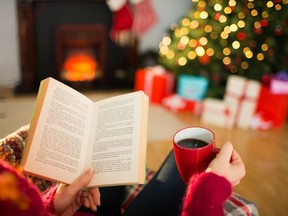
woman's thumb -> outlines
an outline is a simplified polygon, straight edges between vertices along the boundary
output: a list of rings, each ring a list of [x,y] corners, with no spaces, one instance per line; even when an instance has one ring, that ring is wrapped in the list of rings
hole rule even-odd
[[[87,185],[91,180],[93,175],[93,171],[92,168],[87,169],[82,175],[81,175],[69,185],[70,189],[72,193],[75,192],[75,193]]]

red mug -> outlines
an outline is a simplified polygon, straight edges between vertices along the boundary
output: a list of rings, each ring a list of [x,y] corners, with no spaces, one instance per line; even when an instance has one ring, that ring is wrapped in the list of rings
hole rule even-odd
[[[213,159],[218,151],[215,146],[215,137],[214,133],[210,130],[206,128],[202,127],[189,127],[181,129],[174,134],[173,139],[174,153],[176,162],[180,175],[185,183],[188,183],[191,176],[196,173],[199,173],[205,170],[209,164]]]

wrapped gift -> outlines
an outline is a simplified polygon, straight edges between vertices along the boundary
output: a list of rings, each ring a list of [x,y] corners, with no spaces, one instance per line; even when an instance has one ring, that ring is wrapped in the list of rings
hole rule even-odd
[[[221,100],[211,98],[207,98],[203,100],[202,105],[201,121],[205,124],[216,126],[222,128],[229,129],[233,127],[234,125],[234,119],[235,119],[232,112],[231,111],[229,102],[228,102]]]
[[[162,101],[163,106],[168,109],[172,111],[174,111],[176,112],[185,110],[186,106],[186,103],[182,97],[176,94],[172,94],[174,95],[171,95],[167,97],[165,97]]]
[[[276,94],[283,94],[288,95],[288,73],[284,72],[280,72],[276,74],[275,77],[273,77],[270,84],[271,92],[271,93]]]
[[[259,129],[263,129],[276,128],[283,125],[286,121],[287,120],[288,108],[288,95],[282,94],[273,94],[271,90],[267,86],[263,86],[262,85],[260,94],[259,99],[254,117],[255,122],[254,124],[254,128]],[[258,123],[257,125],[255,124]],[[266,126],[268,125],[269,127]]]
[[[209,82],[207,78],[199,76],[194,76],[181,74],[180,76],[179,74],[177,85],[177,94],[183,97],[184,98],[194,100],[202,100],[204,97],[207,91]]]
[[[173,74],[167,71],[162,67],[158,66],[153,66],[155,67],[149,67],[137,70],[135,76],[135,85],[134,87],[135,91],[142,90],[149,96],[150,102],[155,103],[162,103],[163,98],[168,96],[172,94],[174,90],[175,79]]]
[[[261,130],[267,130],[273,128],[273,123],[270,117],[269,119],[269,116],[264,116],[266,115],[261,112],[255,112],[257,113],[253,116],[252,123],[252,129]]]
[[[202,101],[196,100],[183,99],[186,101],[186,106],[185,110],[191,111],[195,114],[198,115],[200,115],[202,111]]]
[[[260,91],[261,86],[260,82],[246,79],[246,78],[235,75],[231,75],[228,79],[224,99],[229,104],[230,108],[231,115],[235,118],[234,121],[237,127],[244,129],[251,128],[252,120],[256,109]]]
[[[195,114],[200,114],[201,108],[201,102],[199,101],[186,99],[176,94],[174,94],[164,98],[162,102],[163,106],[168,109],[174,111],[179,112],[177,111],[182,111],[186,110],[190,111]]]

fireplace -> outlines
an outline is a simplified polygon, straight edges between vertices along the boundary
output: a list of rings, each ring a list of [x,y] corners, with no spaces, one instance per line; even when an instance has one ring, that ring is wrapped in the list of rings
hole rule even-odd
[[[98,81],[102,83],[106,83],[105,69],[108,33],[105,25],[99,24],[78,24],[74,25],[68,24],[59,24],[56,29],[56,61],[57,67],[56,74],[56,78],[63,81],[71,84],[80,82],[91,83]]]
[[[76,88],[102,89],[113,88],[130,88],[133,86],[134,72],[136,68],[137,56],[137,46],[136,39],[132,41],[126,46],[120,46],[112,41],[108,35],[113,23],[113,15],[106,4],[106,0],[18,0],[18,12],[20,47],[21,70],[22,80],[19,86],[20,91],[38,89],[40,81],[50,76],[55,78]]]

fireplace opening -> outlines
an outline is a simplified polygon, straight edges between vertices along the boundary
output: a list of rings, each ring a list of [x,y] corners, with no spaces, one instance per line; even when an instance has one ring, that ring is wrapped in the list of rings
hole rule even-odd
[[[64,82],[71,84],[75,82],[97,83],[102,86],[105,84],[106,80],[105,67],[107,51],[107,40],[108,34],[105,26],[97,24],[62,24],[57,26],[56,36],[57,34],[56,44],[57,48],[56,50],[57,74],[57,78]]]
[[[76,82],[80,81],[85,82],[89,81],[88,82],[92,81],[97,77],[101,77],[101,71],[97,70],[97,62],[94,53],[89,50],[73,49],[71,50],[67,50],[68,55],[67,53],[61,72],[60,70],[60,75],[61,79],[65,81]]]

